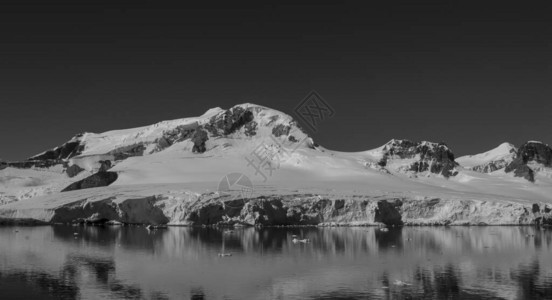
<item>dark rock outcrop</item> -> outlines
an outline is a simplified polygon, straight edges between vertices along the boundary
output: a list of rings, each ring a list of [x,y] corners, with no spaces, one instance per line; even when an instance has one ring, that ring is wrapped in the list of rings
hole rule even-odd
[[[298,201],[289,202],[279,198],[271,197],[259,197],[261,198],[246,200],[235,200],[223,202],[214,202],[194,207],[185,217],[186,223],[196,225],[208,225],[212,224],[225,225],[241,224],[253,226],[256,225],[273,226],[282,225],[316,225],[335,214],[339,208],[334,208],[332,201],[325,199],[307,200],[306,202]]]
[[[196,121],[196,123],[192,125],[182,125],[170,130],[164,132],[162,137],[156,141],[157,145],[156,151],[160,151],[174,144],[191,138],[194,133],[199,126]]]
[[[169,220],[163,213],[161,209],[154,204],[158,200],[156,196],[151,196],[143,198],[126,200],[121,202],[113,201],[113,199],[106,199],[98,201],[89,201],[83,200],[68,206],[59,207],[55,209],[51,222],[56,223],[77,223],[100,224],[109,221],[114,221],[133,224],[137,223],[146,224],[166,224]]]
[[[236,106],[222,113],[212,117],[209,122],[210,123],[204,125],[205,129],[214,136],[222,136],[231,134],[235,132],[250,122],[253,121],[254,117],[253,112],[244,108],[240,106]]]
[[[509,173],[513,172],[515,177],[522,177],[532,182],[535,182],[535,170],[528,166],[528,163],[533,163],[541,165],[543,167],[552,167],[552,150],[549,146],[539,142],[526,142],[518,150],[516,158],[505,168],[505,172]]]
[[[66,174],[71,178],[77,175],[83,171],[85,170],[79,166],[75,164],[73,164],[65,169]]]
[[[118,176],[116,172],[110,172],[102,171],[104,172],[99,172],[71,184],[62,190],[60,191],[63,192],[77,190],[91,188],[107,186],[111,184],[117,180]]]
[[[7,162],[7,165],[11,167],[23,169],[34,168],[47,168],[61,164],[66,166],[68,159],[80,155],[84,149],[85,145],[81,141],[83,134],[79,134],[72,138],[70,141],[52,149],[48,150],[43,153],[33,156],[24,161]]]
[[[41,154],[28,158],[32,161],[41,160],[63,160],[68,159],[81,154],[84,149],[84,144],[82,144],[79,138],[83,135],[82,134],[75,136],[71,141],[47,151]]]
[[[482,173],[491,173],[498,170],[502,169],[506,167],[510,164],[509,160],[502,159],[500,160],[493,161],[483,165],[476,166],[471,168],[471,170]]]
[[[288,211],[283,205],[282,201],[276,200],[272,201],[268,201],[261,199],[247,202],[240,213],[240,218],[244,223],[258,225],[274,225],[278,224],[287,225],[293,224],[293,222],[298,222],[302,221],[292,214],[288,215]]]
[[[436,174],[440,174],[446,177],[454,176],[458,173],[455,168],[459,165],[454,161],[454,155],[450,149],[443,143],[419,142],[415,142],[407,140],[392,140],[383,147],[383,156],[378,165],[382,167],[385,167],[390,159],[411,159],[419,156],[418,161],[412,163],[409,167],[408,171],[419,172],[423,172],[428,171]]]
[[[204,153],[206,150],[206,146],[205,144],[208,139],[208,135],[206,131],[201,128],[198,128],[194,133],[191,138],[191,140],[194,144],[193,149],[192,147],[192,152],[197,153]]]
[[[113,155],[115,161],[116,160],[123,160],[129,158],[129,157],[142,156],[146,148],[146,146],[142,143],[137,143],[137,144],[125,146],[123,147],[117,148],[109,152],[108,154]]]
[[[397,225],[398,226],[403,225],[401,213],[397,210],[401,208],[402,202],[399,200],[394,201],[380,200],[377,204],[375,211],[374,221],[382,223],[386,225],[391,226]]]
[[[529,167],[525,164],[521,163],[521,161],[517,160],[516,160],[510,164],[505,168],[505,173],[509,173],[513,172],[515,177],[521,177],[531,182],[535,182],[535,172]]]
[[[99,171],[106,171],[112,168],[112,164],[110,160],[101,160],[99,161],[100,165]]]
[[[7,165],[11,167],[23,169],[34,168],[47,168],[61,164],[65,164],[63,160],[52,159],[54,160],[47,159],[43,159],[45,160],[31,160],[21,161],[11,162],[7,162]]]
[[[291,131],[291,127],[287,125],[281,124],[274,126],[272,130],[272,134],[276,137],[281,137],[279,136],[285,135],[287,136],[290,132]]]
[[[202,125],[192,129],[188,129],[182,133],[176,134],[177,138],[164,138],[166,144],[169,144],[189,138],[194,144],[191,152],[198,153],[202,153],[206,151],[206,147],[205,143],[209,138],[209,134],[216,137],[229,135],[243,128],[245,136],[256,136],[258,124],[254,121],[253,122],[254,116],[251,111],[239,106],[236,106],[212,117],[207,124]]]
[[[257,122],[253,121],[249,122],[244,125],[244,132],[246,136],[252,136],[256,135],[257,131]]]
[[[83,194],[82,198],[53,208],[37,209],[23,206],[18,208],[18,204],[8,204],[0,206],[0,223],[4,220],[17,220],[24,216],[27,221],[34,219],[43,222],[85,222],[100,223],[109,220],[122,223],[167,224],[198,226],[210,225],[227,226],[241,225],[254,226],[308,225],[327,226],[351,226],[374,225],[400,226],[417,225],[552,225],[552,209],[548,203],[514,203],[506,201],[492,201],[427,198],[422,199],[375,197],[329,198],[318,195],[304,194],[277,195],[240,199],[224,196],[212,198],[210,193],[199,197],[179,199],[158,194],[138,197],[134,195],[116,195],[101,197],[87,197]]]
[[[524,162],[522,163],[535,162],[541,164],[546,167],[552,167],[552,150],[549,146],[539,142],[527,142],[520,147],[518,151],[518,157]]]

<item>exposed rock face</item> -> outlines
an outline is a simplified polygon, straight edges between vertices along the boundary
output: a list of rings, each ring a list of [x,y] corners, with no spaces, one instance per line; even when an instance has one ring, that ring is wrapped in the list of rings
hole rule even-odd
[[[196,123],[192,125],[182,125],[170,130],[164,132],[162,137],[156,141],[157,145],[156,151],[160,151],[174,144],[191,138],[194,133],[199,126],[196,121]]]
[[[252,136],[256,135],[257,128],[258,124],[253,120],[254,116],[252,112],[243,108],[243,107],[236,106],[220,114],[213,116],[208,123],[197,127],[197,128],[187,131],[180,135],[178,141],[189,137],[194,144],[192,151],[195,153],[202,153],[206,151],[206,141],[209,140],[209,134],[215,137],[222,136],[226,136],[234,133],[243,127],[245,136]]]
[[[470,168],[474,171],[484,173],[490,173],[504,168],[508,166],[511,162],[510,160],[502,159],[494,161],[481,165]]]
[[[206,151],[206,141],[209,140],[209,134],[215,137],[226,136],[236,132],[243,127],[245,136],[256,136],[258,124],[254,121],[254,117],[251,111],[239,106],[236,106],[212,117],[206,124],[200,125],[196,122],[195,124],[179,126],[174,129],[164,132],[162,137],[156,141],[157,144],[156,151],[160,151],[176,143],[184,141],[189,139],[193,143],[192,152],[197,153],[202,153]]]
[[[286,136],[290,133],[291,129],[291,126],[288,126],[283,124],[279,124],[279,125],[274,126],[272,130],[272,134],[276,137],[281,137],[279,136],[286,135]]]
[[[108,172],[102,171],[104,172],[99,172],[92,175],[83,179],[73,183],[62,190],[61,192],[91,188],[107,186],[116,181],[118,177],[117,172]]]
[[[84,146],[80,140],[82,134],[76,136],[70,141],[62,145],[38,155],[29,158],[29,160],[64,160],[79,155],[84,150]]]
[[[252,112],[243,108],[244,107],[237,106],[227,110],[221,114],[214,116],[210,119],[209,123],[204,125],[205,129],[213,135],[216,136],[222,136],[231,134],[235,132],[253,120],[254,116]]]
[[[110,160],[101,160],[99,161],[100,165],[99,171],[102,172],[102,171],[106,171],[112,168],[112,164]]]
[[[136,144],[123,147],[117,148],[109,152],[108,154],[113,155],[115,161],[116,160],[123,160],[130,157],[141,156],[143,155],[146,148],[146,146],[142,143],[138,143]]]
[[[33,156],[24,161],[7,162],[7,165],[11,167],[23,169],[34,168],[49,168],[61,164],[66,165],[68,160],[69,159],[79,155],[83,152],[85,146],[81,140],[84,134],[78,134],[69,141],[55,148],[48,150],[43,153]],[[72,170],[69,172],[76,171],[77,170]]]
[[[535,172],[529,167],[526,164],[520,163],[521,162],[516,160],[510,164],[505,168],[505,172],[509,173],[513,172],[515,177],[521,177],[531,182],[535,182]]]
[[[206,146],[205,144],[208,139],[208,135],[206,131],[200,128],[198,128],[194,133],[191,138],[191,140],[194,144],[192,151],[192,152],[197,153],[202,153],[206,151]]]
[[[43,160],[31,160],[21,161],[11,162],[7,162],[7,165],[11,167],[23,169],[34,168],[47,168],[61,164],[65,163],[64,162],[63,160],[55,160],[45,159]]]
[[[527,142],[518,149],[517,156],[504,170],[508,173],[513,172],[516,177],[522,177],[532,182],[535,182],[535,170],[527,164],[535,165],[536,164],[542,167],[552,167],[552,150],[549,146],[539,142]]]
[[[436,198],[420,199],[398,198],[386,198],[334,199],[302,194],[282,196],[270,196],[247,199],[229,199],[205,197],[182,199],[160,195],[146,196],[139,198],[133,195],[128,198],[120,199],[116,196],[107,196],[103,199],[93,200],[79,200],[44,211],[33,209],[20,211],[11,204],[0,207],[0,220],[24,218],[30,220],[49,222],[97,222],[110,220],[125,223],[192,225],[234,225],[238,224],[251,226],[306,225],[331,226],[338,225],[385,225],[389,226],[414,225],[543,225],[552,224],[552,207],[544,203],[525,204],[502,201],[498,202],[474,200],[447,200]]]
[[[196,123],[195,128],[190,128],[190,126],[179,126],[170,131],[164,132],[163,138],[167,141],[169,145],[171,145],[178,142],[183,141],[191,137],[191,136],[197,127],[198,126]]]
[[[77,175],[81,172],[85,170],[84,169],[75,164],[70,166],[65,170],[65,171],[68,176],[72,178],[73,177]]]
[[[394,201],[388,201],[382,200],[377,202],[377,206],[375,212],[374,221],[382,223],[386,225],[403,225],[402,217],[398,209],[402,206],[402,201],[398,199]]]
[[[256,135],[257,127],[258,124],[254,121],[247,122],[244,126],[245,129],[244,132],[246,136],[252,136]]]
[[[541,164],[546,167],[552,167],[552,150],[549,146],[539,142],[527,142],[520,147],[518,151],[518,157],[522,159],[523,163],[534,162]]]
[[[161,208],[155,205],[158,197],[153,196],[145,198],[128,200],[118,203],[113,202],[111,199],[107,199],[93,202],[82,201],[70,207],[66,206],[56,209],[51,221],[55,223],[73,223],[77,222],[94,223],[99,223],[106,222],[110,220],[115,220],[125,223],[158,224],[166,224],[169,220],[163,213]]]
[[[390,160],[403,159],[416,159],[416,161],[407,166],[406,171],[419,172],[423,172],[428,171],[435,174],[440,174],[446,177],[455,176],[457,173],[456,169],[457,164],[454,159],[454,155],[450,149],[443,143],[419,142],[414,142],[407,140],[393,140],[383,146],[383,156],[379,163],[380,167],[386,167]]]

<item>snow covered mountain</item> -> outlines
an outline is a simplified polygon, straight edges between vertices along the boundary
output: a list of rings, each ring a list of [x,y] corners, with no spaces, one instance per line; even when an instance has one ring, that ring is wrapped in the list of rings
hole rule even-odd
[[[493,149],[483,153],[474,155],[464,156],[457,158],[456,161],[461,165],[466,168],[479,172],[486,173],[490,173],[498,170],[503,169],[513,161],[517,155],[517,148],[513,145],[509,143],[504,143]]]
[[[519,149],[508,143],[503,143],[496,148],[481,154],[461,157],[456,160],[464,167],[479,172],[486,173],[490,173],[501,170],[507,173],[512,173],[518,177],[522,177],[531,182],[535,182],[537,174],[543,177],[549,177],[552,173],[552,150],[549,146],[537,141],[530,141],[521,145]]]
[[[123,130],[115,130],[99,134],[91,133],[82,133],[60,146],[29,158],[29,162],[41,165],[40,161],[46,161],[53,165],[65,162],[71,165],[75,164],[86,170],[98,170],[101,165],[100,161],[108,160],[115,163],[123,161],[129,157],[148,156],[166,150],[179,143],[179,150],[190,153],[219,152],[216,148],[226,148],[246,141],[249,145],[253,141],[265,139],[271,134],[279,139],[283,136],[288,139],[290,143],[295,143],[306,136],[298,127],[290,116],[265,107],[249,104],[241,104],[226,110],[216,108],[208,110],[203,116],[166,121],[149,126]]]
[[[450,149],[443,143],[434,143],[425,141],[419,142],[414,142],[407,140],[400,140],[394,139],[381,147],[367,152],[373,157],[378,159],[377,166],[388,171],[392,170],[398,173],[404,173],[414,177],[418,174],[422,173],[438,174],[447,177],[454,176],[458,173],[456,169],[458,164],[455,162],[454,155]],[[373,167],[373,163],[368,164]]]
[[[395,174],[405,174],[411,177],[432,174],[447,177],[456,175],[454,156],[446,145],[428,142],[413,142],[406,140],[393,140],[379,148],[362,153],[348,154],[328,150],[314,143],[289,115],[261,106],[250,104],[241,104],[225,110],[219,108],[211,109],[201,116],[161,122],[150,126],[124,130],[116,130],[98,134],[84,133],[77,135],[64,144],[34,156],[23,162],[8,163],[12,167],[23,169],[33,168],[41,169],[61,168],[68,177],[73,177],[83,172],[88,175],[109,169],[119,175],[108,183],[115,181],[119,184],[182,182],[193,180],[215,180],[236,169],[241,169],[247,165],[265,182],[275,171],[271,164],[283,168],[293,166],[295,171],[302,172],[319,167],[318,176],[322,172],[329,174],[327,167],[342,168],[346,173],[363,170],[367,167]],[[257,158],[262,151],[262,166],[255,166],[247,162]],[[364,160],[361,165],[352,161],[358,154]],[[214,163],[218,166],[206,169],[205,165]],[[333,169],[334,174],[341,173]]]
[[[520,146],[515,158],[505,169],[506,172],[513,172],[517,176],[522,177],[532,182],[535,182],[537,175],[551,177],[552,173],[552,148],[544,143],[537,141],[529,141]]]
[[[221,222],[307,224],[341,221],[347,223],[364,222],[367,215],[371,216],[368,223],[480,223],[519,223],[542,222],[542,213],[548,213],[548,203],[552,203],[551,148],[541,143],[529,142],[517,149],[506,143],[486,153],[456,159],[451,149],[443,143],[393,140],[373,150],[349,153],[329,150],[315,143],[291,116],[266,107],[245,103],[226,110],[219,108],[211,109],[201,116],[161,122],[150,126],[99,133],[81,133],[64,144],[20,162],[8,162],[0,172],[0,219],[27,219],[64,222],[79,219],[109,219],[123,222],[189,224],[208,224]],[[230,197],[219,189],[219,185],[229,174],[242,174],[250,178],[251,186]],[[239,200],[241,210],[234,210],[226,203]],[[497,206],[503,207],[508,211],[497,214]],[[330,209],[319,201],[331,201]],[[317,206],[308,208],[308,203]]]
[[[161,122],[150,126],[99,133],[83,133],[77,135],[64,144],[34,156],[23,162],[8,162],[3,178],[4,188],[2,195],[3,202],[7,202],[60,191],[72,182],[76,182],[98,172],[102,175],[108,176],[107,169],[117,174],[116,183],[126,184],[200,181],[200,179],[218,181],[226,174],[247,164],[245,158],[264,146],[264,151],[276,151],[283,148],[294,149],[315,149],[313,142],[305,133],[298,128],[296,123],[289,115],[264,107],[251,104],[241,104],[226,110],[219,108],[211,109],[201,116]],[[275,160],[275,156],[271,154],[271,160]],[[206,168],[210,163],[212,168]]]

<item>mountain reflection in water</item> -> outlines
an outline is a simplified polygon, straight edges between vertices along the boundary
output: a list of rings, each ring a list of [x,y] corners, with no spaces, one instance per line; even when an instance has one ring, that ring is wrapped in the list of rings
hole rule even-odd
[[[391,229],[385,232],[373,227],[345,228],[268,228],[220,229],[175,227],[152,231],[140,226],[100,227],[45,226],[41,227],[0,227],[0,299],[310,299],[552,299],[552,231],[529,227],[411,227]],[[309,239],[309,243],[292,243],[293,235]],[[222,252],[233,255],[221,257]]]

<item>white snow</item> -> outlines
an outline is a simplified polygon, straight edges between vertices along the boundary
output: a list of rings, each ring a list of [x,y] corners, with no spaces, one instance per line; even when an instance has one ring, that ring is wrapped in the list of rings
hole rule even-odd
[[[213,116],[222,111],[219,107],[209,110],[201,116],[197,117],[185,118],[167,121],[163,121],[152,125],[129,129],[117,130],[110,131],[98,134],[92,133],[85,133],[80,140],[86,144],[85,148],[80,157],[108,154],[112,150],[122,147],[134,145],[141,143],[151,143],[158,139],[162,135],[164,131],[173,129],[179,126],[187,126],[194,127],[205,122]]]
[[[10,167],[0,170],[0,205],[14,201],[23,200],[58,192],[74,181],[79,180],[91,174],[85,171],[72,179],[62,172],[62,168],[58,166],[47,169],[19,169]]]

